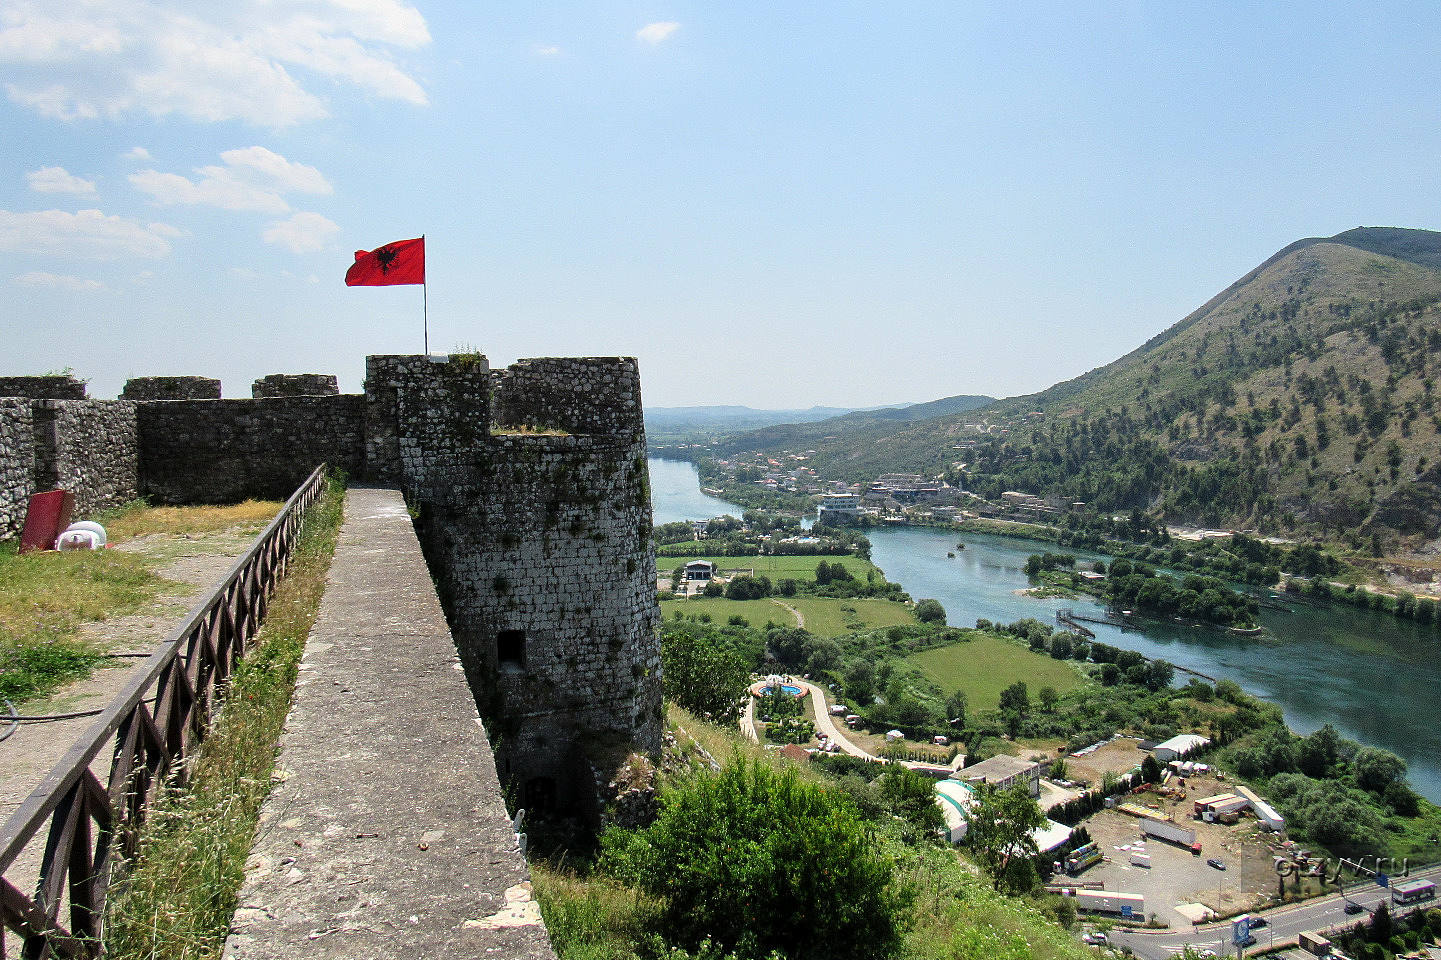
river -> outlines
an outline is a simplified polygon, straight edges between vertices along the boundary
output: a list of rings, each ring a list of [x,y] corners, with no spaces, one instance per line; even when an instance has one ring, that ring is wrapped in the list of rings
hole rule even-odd
[[[1245,691],[1279,705],[1293,730],[1306,734],[1328,722],[1356,741],[1389,749],[1407,761],[1412,787],[1432,801],[1441,804],[1441,658],[1441,633],[1432,628],[1349,606],[1289,603],[1292,612],[1262,609],[1259,620],[1268,633],[1261,637],[1243,637],[1212,628],[1156,624],[1139,631],[1088,623],[1099,641],[1238,683]],[[920,527],[870,529],[873,562],[915,598],[934,597],[944,605],[950,624],[970,627],[979,617],[1005,623],[1029,616],[1053,624],[1056,610],[1066,606],[1083,616],[1102,617],[1104,607],[1087,597],[1040,599],[1016,594],[1028,585],[1023,566],[1030,553],[1059,549],[1054,544]],[[690,463],[650,460],[655,523],[741,513],[741,508],[701,493],[695,469]],[[1103,558],[1083,551],[1068,551],[1086,560]]]

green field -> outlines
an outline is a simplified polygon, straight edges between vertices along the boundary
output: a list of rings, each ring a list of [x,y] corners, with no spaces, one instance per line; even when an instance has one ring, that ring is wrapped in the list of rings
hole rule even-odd
[[[799,612],[805,620],[805,629],[819,636],[833,637],[847,633],[915,622],[911,606],[881,599],[838,599],[811,597],[784,597],[777,599]],[[662,615],[671,619],[677,610],[688,616],[708,613],[716,624],[725,624],[732,615],[745,617],[753,627],[764,627],[767,622],[789,627],[797,625],[796,618],[778,603],[769,599],[738,601],[715,598],[698,597],[684,600],[676,599],[661,600]]]
[[[657,555],[656,562],[658,571],[663,575],[688,562],[697,559],[709,560],[722,569],[754,569],[757,576],[763,575],[774,581],[781,579],[801,579],[813,581],[816,566],[823,560],[830,564],[842,563],[857,580],[865,582],[869,572],[874,571],[878,579],[883,577],[881,571],[867,560],[851,555],[829,557],[825,556],[720,556],[686,557],[668,557]]]
[[[875,598],[862,598],[845,600],[817,597],[791,597],[779,599],[800,612],[804,618],[806,630],[820,636],[835,636],[847,633],[899,625],[911,625],[916,623],[912,607],[906,604]]]
[[[1025,681],[1033,698],[1040,687],[1050,685],[1063,694],[1084,684],[1086,678],[1068,661],[1059,661],[1013,642],[987,633],[972,631],[970,641],[927,650],[908,657],[907,662],[921,670],[948,694],[957,689],[964,691],[972,710],[991,710],[997,708],[1001,691],[1018,680]]]

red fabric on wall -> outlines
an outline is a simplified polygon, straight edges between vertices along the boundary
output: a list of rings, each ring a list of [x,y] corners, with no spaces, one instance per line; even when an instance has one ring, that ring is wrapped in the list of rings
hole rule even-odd
[[[21,536],[20,553],[53,549],[60,534],[69,526],[75,498],[70,491],[54,490],[33,494],[29,499],[26,517]]]

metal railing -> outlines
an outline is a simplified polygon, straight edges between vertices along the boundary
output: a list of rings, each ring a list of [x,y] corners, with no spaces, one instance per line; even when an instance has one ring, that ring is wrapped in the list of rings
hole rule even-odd
[[[191,610],[186,618],[0,829],[0,958],[5,956],[6,931],[20,935],[24,960],[99,956],[107,889],[117,865],[134,856],[148,808],[164,787],[186,782],[191,757],[232,672],[263,619],[273,589],[287,568],[304,513],[323,491],[325,471],[322,464],[306,480],[211,593]],[[8,876],[20,856],[49,825],[34,895],[26,895]],[[91,764],[114,741],[107,785],[91,770]]]

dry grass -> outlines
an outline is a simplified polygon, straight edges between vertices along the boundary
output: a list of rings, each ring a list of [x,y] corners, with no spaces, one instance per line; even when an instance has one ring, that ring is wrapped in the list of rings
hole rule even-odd
[[[152,507],[137,501],[102,516],[101,521],[110,540],[117,542],[151,534],[185,535],[227,530],[234,527],[254,527],[257,533],[277,515],[283,504],[273,501],[247,500],[238,504],[226,506]]]
[[[276,748],[289,708],[304,642],[317,614],[340,525],[344,490],[333,480],[324,495],[308,511],[290,571],[275,593],[264,624],[233,678],[225,705],[200,753],[189,789],[172,794],[153,809],[134,869],[112,889],[105,938],[108,957],[154,960],[198,960],[221,955],[263,799],[268,795]]]

